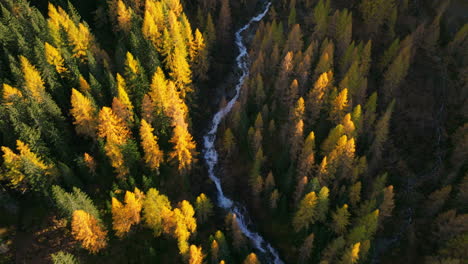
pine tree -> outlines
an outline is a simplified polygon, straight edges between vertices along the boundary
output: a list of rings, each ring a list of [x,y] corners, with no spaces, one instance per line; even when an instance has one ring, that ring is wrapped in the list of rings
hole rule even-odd
[[[362,16],[369,34],[373,34],[377,32],[380,26],[384,23],[385,19],[386,12],[389,11],[385,9],[386,5],[385,0],[362,0],[359,8],[362,14]],[[388,2],[393,2],[392,0]]]
[[[82,210],[76,210],[73,214],[71,226],[72,228],[72,234],[75,239],[81,242],[82,247],[86,249],[90,252],[94,254],[104,249],[107,245],[106,236],[107,236],[107,232],[98,222],[95,218],[86,212]]]
[[[337,144],[339,139],[344,135],[345,131],[344,132],[344,128],[341,124],[339,125],[338,125],[330,131],[327,137],[322,144],[321,147],[322,152],[324,156],[329,154],[335,147]]]
[[[350,218],[350,214],[348,211],[348,205],[344,204],[341,208],[337,208],[336,212],[332,213],[332,221],[331,225],[334,232],[339,235],[344,233],[347,229],[347,227],[350,223],[349,218]]]
[[[311,256],[313,247],[314,239],[315,238],[314,233],[311,233],[311,234],[307,236],[302,245],[299,251],[299,263],[308,263],[309,260]]]
[[[363,120],[364,126],[363,131],[367,131],[372,127],[374,123],[376,118],[377,98],[377,94],[375,91],[368,99],[364,107],[364,115]]]
[[[315,135],[313,131],[309,133],[309,134],[306,138],[303,145],[301,153],[299,157],[297,169],[297,174],[299,178],[301,178],[309,176],[313,167],[315,160]]]
[[[319,263],[335,263],[332,261],[336,260],[338,253],[339,252],[343,251],[346,242],[343,237],[344,236],[340,236],[329,243],[329,244],[325,249],[322,255],[322,261]]]
[[[383,189],[383,198],[382,202],[379,207],[381,217],[387,217],[391,216],[393,210],[395,206],[394,201],[394,197],[393,186],[391,185]]]
[[[230,128],[227,128],[225,132],[224,133],[222,148],[224,151],[226,156],[229,157],[230,157],[235,150],[236,144],[234,136]]]
[[[73,123],[76,127],[75,128],[77,133],[87,136],[93,139],[96,139],[97,125],[97,110],[90,99],[86,97],[80,92],[73,88],[72,90],[71,101],[72,109],[69,111],[75,120]]]
[[[316,221],[317,214],[316,209],[318,201],[315,192],[309,192],[300,203],[297,211],[293,219],[293,226],[295,231],[298,232],[304,229],[308,229],[310,225]]]
[[[323,187],[322,187],[318,195],[318,201],[316,209],[316,214],[317,214],[316,218],[318,221],[325,222],[326,218],[329,208],[329,202],[330,204],[329,197],[329,189],[325,186]]]
[[[52,196],[58,209],[59,209],[61,215],[66,217],[71,220],[74,212],[77,210],[82,210],[86,212],[92,216],[99,221],[100,221],[99,213],[93,202],[86,193],[82,192],[79,188],[74,187],[72,192],[66,192],[60,187],[55,184],[52,188]]]
[[[393,97],[397,94],[397,90],[400,85],[407,75],[410,66],[411,60],[411,56],[412,48],[411,44],[403,47],[398,55],[388,67],[386,72],[384,74],[384,84],[382,89],[384,97],[387,103]]]
[[[298,24],[294,24],[291,28],[291,30],[286,41],[283,54],[285,54],[288,52],[293,52],[291,53],[296,54],[301,51],[302,51],[303,47],[303,37],[300,25]],[[292,4],[295,1],[291,1]]]
[[[220,9],[218,18],[217,29],[217,37],[219,41],[225,44],[229,43],[229,41],[231,38],[231,30],[232,24],[231,11],[230,7],[229,0],[222,0],[220,4]]]
[[[246,247],[246,239],[239,226],[239,225],[236,214],[231,214],[231,226],[233,242],[233,245],[235,249],[240,250]]]
[[[360,200],[361,198],[361,193],[362,185],[360,181],[350,187],[349,194],[349,198],[350,204],[355,207]]]
[[[160,165],[163,161],[164,157],[162,150],[160,150],[158,143],[158,138],[153,133],[154,130],[148,122],[144,118],[141,122],[140,132],[141,144],[144,151],[144,158],[147,165],[153,170],[158,171]]]
[[[294,194],[294,203],[296,206],[303,196],[304,192],[304,190],[308,182],[308,177],[304,176],[305,177],[299,178]]]
[[[50,255],[52,260],[52,263],[55,264],[79,264],[78,260],[75,257],[75,256],[69,253],[61,251],[58,252]]]
[[[314,34],[318,39],[320,39],[327,34],[328,23],[330,10],[330,0],[320,0],[315,7],[313,11],[313,21],[315,25],[315,29]]]
[[[386,141],[388,137],[389,129],[389,125],[390,120],[393,110],[394,104],[394,100],[387,108],[384,114],[383,115],[376,124],[375,131],[375,136],[372,144],[370,148],[371,153],[373,153],[373,158],[376,160],[380,160],[383,148],[383,145]]]
[[[325,39],[322,44],[321,49],[321,55],[318,62],[314,72],[314,78],[318,78],[317,77],[325,72],[328,72],[333,70],[334,53],[334,46],[333,42],[327,39]]]
[[[211,215],[213,210],[213,206],[209,198],[203,193],[201,193],[196,199],[195,208],[197,219],[200,223],[203,223],[208,220],[208,219]]]

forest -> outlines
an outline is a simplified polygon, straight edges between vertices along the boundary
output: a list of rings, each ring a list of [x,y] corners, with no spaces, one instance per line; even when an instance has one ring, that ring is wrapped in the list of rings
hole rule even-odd
[[[0,0],[0,263],[79,264],[96,263],[279,264],[288,263],[361,264],[468,264],[468,1],[461,0]]]

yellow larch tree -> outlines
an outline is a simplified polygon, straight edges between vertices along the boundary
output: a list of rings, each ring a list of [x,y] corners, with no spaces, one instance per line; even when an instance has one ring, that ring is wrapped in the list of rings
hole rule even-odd
[[[344,112],[345,112],[348,106],[348,89],[346,88],[344,89],[343,89],[331,103],[331,107],[329,115],[329,119],[336,123],[342,120],[344,116]]]
[[[164,25],[165,19],[162,2],[156,1],[147,0],[145,5],[145,9],[143,21],[142,30],[144,37],[151,41],[159,51],[162,46],[162,40],[161,38],[162,34],[161,30],[163,29]]]
[[[124,163],[124,159],[121,147],[126,144],[130,136],[130,132],[126,126],[125,127],[124,121],[114,114],[112,110],[108,107],[103,107],[99,114],[98,137],[107,139],[104,148],[104,149],[119,177],[123,177],[124,175],[128,174],[128,169]]]
[[[122,121],[123,119],[125,125],[130,128],[133,124],[134,118],[133,119],[133,114],[126,105],[125,105],[116,97],[114,97],[112,101],[112,110],[118,118],[119,117]]]
[[[55,66],[56,71],[59,73],[63,73],[67,71],[67,69],[64,65],[64,60],[59,50],[57,49],[53,46],[46,42],[45,43],[45,54],[47,62],[51,65]]]
[[[356,127],[355,126],[353,120],[352,122],[351,114],[349,113],[347,113],[342,120],[341,123],[343,126],[345,134],[349,137],[353,137],[355,134]]]
[[[257,257],[255,253],[250,253],[246,258],[243,263],[244,264],[260,264],[260,262]]]
[[[78,134],[84,135],[92,138],[96,140],[97,120],[97,110],[89,98],[88,98],[82,94],[77,90],[73,88],[72,90],[71,101],[72,109],[69,111],[75,120],[73,123]]]
[[[190,248],[190,253],[189,264],[202,264],[205,256],[204,255],[202,251],[202,246],[198,247],[194,245],[191,245]]]
[[[23,97],[21,91],[5,83],[3,85],[3,103],[7,104],[8,105],[12,104],[12,102],[15,98],[19,98]]]
[[[325,99],[325,96],[327,92],[327,89],[331,84],[333,77],[333,73],[330,71],[321,74],[315,83],[313,87],[308,93],[306,98],[306,102],[307,122],[312,125],[318,117],[322,108],[323,103]]]
[[[114,197],[112,199],[112,209],[113,229],[115,230],[118,237],[122,237],[129,232],[132,225],[137,225],[140,221],[140,214],[142,209],[142,205],[144,200],[144,196],[142,192],[136,187],[134,192],[127,191],[125,195],[125,205],[124,205]]]
[[[60,41],[59,33],[59,29],[63,28],[67,35],[70,42],[73,47],[73,53],[72,57],[77,58],[83,61],[86,59],[87,53],[93,41],[93,37],[89,29],[85,24],[81,23],[75,23],[64,10],[60,7],[56,8],[51,4],[49,2],[49,19],[48,23],[50,30],[54,33],[56,42]]]
[[[179,208],[175,208],[173,212],[174,213],[173,217],[174,229],[172,233],[177,239],[178,241],[179,250],[181,254],[185,254],[189,249],[188,240],[191,234],[191,233],[195,232],[197,227],[196,220],[194,216],[195,212],[192,206],[188,201],[185,200],[180,203]]]
[[[159,193],[159,191],[153,188],[150,188],[147,193],[144,201],[143,202],[143,218],[146,225],[153,230],[155,236],[159,236],[163,231],[168,231],[172,216],[172,208],[169,200],[166,196]]]
[[[79,81],[79,88],[82,93],[91,92],[91,88],[87,80],[81,75],[80,74]]]
[[[25,191],[31,188],[36,191],[42,190],[46,183],[53,174],[54,166],[45,162],[35,153],[31,151],[30,146],[19,140],[16,141],[18,154],[14,153],[10,148],[4,146],[0,147],[3,152],[3,161],[4,173],[0,174],[0,179],[9,181],[9,184],[14,188],[21,191]]]
[[[163,153],[160,149],[158,143],[158,138],[153,133],[154,130],[148,122],[144,118],[141,122],[140,131],[141,144],[144,151],[144,159],[147,165],[152,169],[157,171],[160,165],[163,161]]]
[[[170,142],[174,144],[174,150],[169,154],[170,158],[178,161],[178,167],[179,171],[185,171],[190,169],[195,160],[196,150],[196,146],[191,134],[189,132],[184,126],[180,125],[175,125],[173,132],[173,136],[170,141]]]
[[[25,175],[21,171],[21,159],[20,155],[16,154],[8,147],[2,146],[1,149],[3,153],[3,161],[4,161],[3,165],[6,169],[6,172],[1,175],[0,179],[4,180],[5,179],[9,181],[11,186],[18,189],[25,189],[20,186],[23,182]]]
[[[130,31],[131,27],[132,14],[132,10],[131,8],[126,6],[124,2],[122,0],[118,0],[117,5],[117,11],[116,9],[117,14],[117,18],[118,28],[123,31],[127,33]]]
[[[316,208],[318,201],[317,196],[315,192],[309,192],[303,199],[300,203],[298,210],[295,215],[293,219],[293,226],[295,231],[297,232],[303,229],[308,229],[310,225],[314,223],[316,219]]]
[[[133,122],[133,106],[128,95],[126,85],[125,79],[119,74],[117,72],[117,78],[116,76],[117,82],[117,97],[123,105],[125,105],[130,113],[132,113],[132,114],[131,118]]]
[[[94,254],[98,252],[107,246],[107,232],[101,225],[96,218],[86,212],[82,210],[77,210],[73,212],[71,227],[72,227],[72,234],[75,239],[81,242],[82,247],[86,249],[90,252]]]
[[[206,73],[207,73],[209,67],[208,52],[202,33],[196,28],[194,41],[191,42],[189,57],[190,55],[192,69],[194,77],[204,80],[207,79]]]
[[[90,172],[94,174],[96,170],[97,165],[95,160],[94,157],[89,154],[85,152],[83,156],[83,159],[85,164],[88,168]]]
[[[32,96],[32,97],[41,102],[45,94],[45,89],[44,82],[41,76],[39,71],[30,63],[28,59],[21,55],[20,58],[21,66],[25,83],[25,88]]]

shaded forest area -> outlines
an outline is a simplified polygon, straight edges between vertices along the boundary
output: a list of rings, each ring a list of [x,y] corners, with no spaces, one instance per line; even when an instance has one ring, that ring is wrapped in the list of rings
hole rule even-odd
[[[164,0],[54,1],[0,0],[0,263],[245,263],[268,263],[268,258],[256,249],[241,230],[236,216],[218,208],[213,183],[209,180],[201,153],[203,138],[212,114],[227,103],[239,73],[233,71],[236,52],[233,33],[251,17],[267,2],[259,0]],[[467,264],[468,256],[468,3],[460,0],[401,1],[391,0],[276,0],[263,20],[247,33],[250,72],[237,103],[220,126],[217,143],[221,161],[217,169],[228,196],[243,203],[252,219],[253,226],[279,253],[284,263],[318,263],[322,264],[391,263]]]

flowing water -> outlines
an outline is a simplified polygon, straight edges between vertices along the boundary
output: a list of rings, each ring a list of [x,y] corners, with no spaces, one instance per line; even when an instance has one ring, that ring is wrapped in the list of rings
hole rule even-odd
[[[263,12],[254,17],[246,24],[235,33],[235,43],[239,50],[239,54],[236,59],[237,67],[240,69],[241,73],[235,88],[236,92],[234,97],[230,100],[226,106],[218,111],[213,117],[210,129],[204,137],[204,157],[208,167],[208,174],[210,178],[215,184],[217,192],[217,197],[218,205],[236,215],[239,227],[243,234],[251,240],[256,249],[264,255],[268,263],[283,264],[276,250],[257,233],[250,229],[247,216],[243,206],[227,197],[224,194],[220,179],[215,173],[215,168],[218,163],[218,154],[215,148],[216,137],[219,125],[222,120],[232,109],[239,96],[241,88],[245,80],[249,73],[248,62],[247,64],[248,54],[242,35],[253,23],[258,22],[265,16],[271,5],[270,1],[264,7]]]

